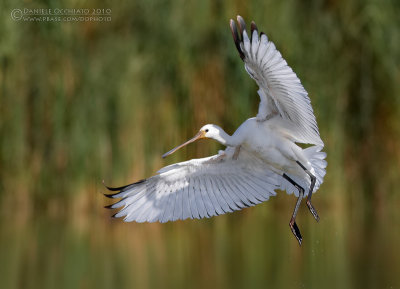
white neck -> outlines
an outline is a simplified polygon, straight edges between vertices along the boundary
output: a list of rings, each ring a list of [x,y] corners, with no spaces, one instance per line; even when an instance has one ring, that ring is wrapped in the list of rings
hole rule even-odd
[[[234,147],[240,145],[240,140],[235,137],[235,135],[231,136],[226,133],[222,128],[218,127],[218,130],[219,134],[212,137],[214,139],[220,143],[226,146],[229,146]]]

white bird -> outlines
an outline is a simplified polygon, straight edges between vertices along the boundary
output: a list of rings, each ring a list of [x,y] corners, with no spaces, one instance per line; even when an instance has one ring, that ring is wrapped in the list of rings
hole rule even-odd
[[[227,147],[214,156],[173,164],[163,168],[150,178],[119,188],[106,188],[116,192],[105,196],[112,198],[121,198],[118,202],[105,207],[112,209],[123,208],[112,217],[125,217],[123,221],[150,222],[163,222],[198,218],[207,218],[258,204],[276,195],[277,188],[298,197],[289,225],[300,245],[303,240],[295,220],[302,198],[307,196],[307,205],[317,222],[319,217],[311,203],[311,196],[322,184],[326,166],[326,153],[321,152],[323,145],[309,98],[299,79],[283,58],[275,46],[263,33],[259,34],[255,22],[251,23],[251,38],[248,37],[242,17],[238,16],[240,39],[234,20],[229,20],[234,41],[247,71],[259,86],[258,93],[261,99],[257,116],[246,120],[232,135],[228,135],[223,129],[216,125],[210,124],[204,125],[193,138],[163,155],[164,158],[186,145],[202,138],[212,138]],[[295,143],[313,144],[304,150]]]

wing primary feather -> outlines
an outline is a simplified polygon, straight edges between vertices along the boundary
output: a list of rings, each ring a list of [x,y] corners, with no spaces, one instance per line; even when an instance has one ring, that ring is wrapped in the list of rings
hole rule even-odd
[[[157,221],[159,219],[159,215],[161,211],[161,209],[157,202],[157,197],[161,194],[160,189],[160,184],[158,183],[153,183],[155,184],[151,187],[151,191],[148,193],[147,200],[146,204],[144,205],[145,209],[143,214],[142,217],[144,221],[153,222]]]
[[[151,222],[161,221],[164,212],[164,208],[163,204],[165,203],[165,197],[164,199],[165,191],[165,185],[162,183],[158,183],[155,189],[154,198],[154,200],[152,204],[153,208],[151,211],[150,215],[148,217],[148,221]]]
[[[240,41],[239,36],[235,22],[231,18],[230,22],[230,26],[231,30],[235,45],[237,49],[242,60],[244,60],[245,56],[240,46]]]
[[[244,19],[239,15],[238,14],[237,19],[239,26],[239,28],[241,36],[242,43],[244,40],[243,35],[243,31],[247,30],[246,29],[246,25]]]
[[[251,45],[250,40],[247,34],[246,30],[244,30],[242,34],[243,35],[243,39],[244,49],[245,57],[247,57],[252,58],[251,53]],[[254,79],[254,76],[253,77]]]
[[[227,194],[232,200],[235,205],[239,208],[239,210],[245,207],[247,207],[242,201],[238,194],[230,187],[229,182],[226,178],[222,178],[222,176],[219,180],[222,184],[224,186],[222,186]]]
[[[123,199],[121,200],[120,200],[114,203],[104,207],[104,208],[111,209],[116,209],[121,207],[125,205],[126,203],[124,199]]]
[[[250,202],[250,206],[254,206],[256,204],[260,203],[251,193],[247,191],[247,189],[243,186],[242,182],[241,184],[235,176],[232,180],[232,183],[242,195],[244,199],[248,200]]]
[[[242,183],[247,185],[247,188],[250,194],[251,193],[258,201],[262,202],[267,200],[256,188],[255,189],[253,184],[252,186],[252,182],[248,182],[245,177],[239,176],[238,177],[242,182]]]
[[[185,182],[184,185],[182,195],[183,193],[182,202],[182,219],[184,220],[188,218],[190,218],[191,214],[190,211],[189,192],[189,183],[185,177],[184,182]]]
[[[258,29],[254,21],[252,21],[251,24],[251,35],[253,35],[253,33],[255,30],[258,34]]]
[[[226,191],[226,190],[223,184],[217,175],[215,179],[213,179],[213,182],[218,189],[221,195],[221,197],[225,202],[228,208],[230,208],[231,211],[238,210],[241,208],[237,207],[235,203]]]
[[[157,188],[154,188],[154,190],[150,192],[149,196],[148,196],[146,204],[144,205],[145,207],[143,211],[143,213],[140,218],[140,221],[146,222],[144,221],[151,222],[155,222],[156,220],[155,216],[158,211],[155,205],[156,201],[157,193]]]
[[[222,208],[221,203],[216,194],[211,183],[211,181],[209,177],[205,178],[205,187],[210,197],[212,203],[215,210],[218,214],[224,214],[225,212],[226,211]]]
[[[232,201],[230,202],[229,203],[231,208],[236,209],[234,210],[239,210],[244,207],[240,205],[242,205],[243,204],[238,196],[232,191],[231,190],[231,194],[228,192],[226,183],[225,182],[222,178],[218,178],[218,182],[219,181],[224,192],[226,197],[224,198],[228,200],[228,199]]]
[[[297,126],[298,130],[298,138],[296,142],[323,145],[322,141],[319,134],[318,128],[308,95],[297,76],[287,63],[273,42],[269,41],[264,33],[258,34],[258,29],[254,21],[251,22],[250,29],[251,33],[247,36],[245,20],[238,14],[236,23],[231,19],[231,29],[234,41],[241,57],[244,62],[246,71],[257,83],[264,92],[268,99],[268,102],[260,103],[260,107],[264,107],[257,117],[260,120],[267,120],[269,116],[277,115],[284,119],[288,120]]]
[[[162,204],[163,212],[162,216],[159,221],[162,223],[164,223],[168,221],[168,210],[169,212],[172,206],[171,205],[172,202],[171,199],[172,192],[171,191],[171,186],[170,184],[166,184],[167,189],[166,190],[166,198]]]
[[[252,37],[251,46],[251,53],[253,60],[253,61],[257,61],[257,55],[259,48],[260,44],[257,31],[255,30],[254,30],[251,37]]]
[[[205,204],[206,211],[208,215],[208,217],[211,217],[215,215],[216,211],[213,205],[210,197],[208,193],[204,184],[204,179],[198,179],[199,181],[199,187],[204,200]]]
[[[215,195],[218,200],[221,207],[224,212],[232,212],[227,201],[223,195],[223,194],[220,187],[217,182],[216,178],[209,178],[212,188],[214,188],[214,191],[217,190],[217,192],[215,192]]]
[[[262,177],[256,174],[250,174],[254,183],[254,185],[258,187],[263,195],[265,194],[265,198],[269,199],[270,196],[275,196],[276,194],[275,190],[279,188],[280,184],[279,180],[278,182],[275,178],[270,179],[268,174]],[[279,183],[279,184],[275,184],[275,182]]]
[[[143,196],[135,202],[135,207],[131,208],[130,212],[128,212],[124,221],[128,222],[133,221],[135,221],[139,223],[146,221],[146,218],[145,218],[148,213],[148,207],[151,206],[151,198],[153,193],[153,189],[148,188]]]
[[[134,185],[140,184],[146,181],[146,179],[141,179],[143,180],[140,180],[134,183],[119,187],[110,187],[106,185],[105,184],[103,180],[103,184],[108,190],[113,191],[121,191],[126,188]],[[107,195],[105,196],[110,196],[111,194]]]
[[[132,196],[123,199],[120,201],[125,201],[125,207],[115,214],[113,217],[119,217],[126,216],[129,210],[135,205],[138,200],[140,200],[145,193],[146,191],[146,187],[144,187],[136,194]]]
[[[110,198],[117,198],[116,195],[118,195],[120,192],[113,194],[103,194],[105,197]]]
[[[244,207],[248,207],[252,206],[252,205],[251,201],[247,199],[237,187],[233,185],[233,178],[231,178],[230,182],[227,182],[226,185],[230,188],[231,192],[233,192],[239,199],[241,203]]]
[[[272,178],[268,175],[263,178],[262,177],[257,175],[253,175],[254,178],[257,179],[262,183],[264,183],[268,181],[269,179],[269,183],[270,183],[274,186],[274,190],[275,189],[279,188],[279,185],[278,184],[274,184],[273,181],[277,182],[275,177],[272,177]],[[273,193],[271,194],[276,195],[275,191],[273,190],[271,190],[270,193]]]
[[[164,203],[166,203],[166,197],[165,199],[166,191],[166,184],[163,182],[158,182],[155,187],[155,191],[154,198],[153,206],[155,209],[153,210],[148,218],[153,222],[157,221],[161,221],[162,217],[164,213],[165,209]]]
[[[255,187],[259,189],[261,196],[262,194],[266,201],[267,199],[268,201],[270,194],[271,196],[271,191],[269,187],[265,187],[268,185],[270,186],[272,184],[267,183],[266,180],[262,180],[258,178],[254,175],[249,173],[247,173],[247,176],[252,179],[252,183],[253,187]],[[266,193],[265,197],[263,194],[265,194]]]
[[[173,215],[171,221],[181,220],[182,219],[183,211],[182,205],[183,201],[183,188],[175,191],[174,194],[176,195],[175,200]]]
[[[124,215],[126,216],[124,220],[126,222],[130,222],[135,220],[138,222],[143,222],[146,220],[141,219],[142,215],[142,212],[145,212],[147,207],[152,203],[150,202],[149,201],[149,196],[151,197],[152,193],[154,192],[154,188],[155,184],[154,183],[149,186],[147,186],[140,192],[141,193],[126,199],[126,204],[130,204],[123,209],[124,210],[126,214]]]
[[[259,63],[261,63],[265,54],[267,47],[268,39],[267,41],[267,36],[265,34],[261,33],[260,35],[260,39],[259,48],[257,52],[256,59]]]
[[[245,190],[246,188],[247,193],[253,196],[256,200],[257,201],[261,203],[262,202],[267,200],[250,184],[252,182],[248,182],[245,178],[238,174],[237,179],[240,180],[240,184],[242,185]]]
[[[106,197],[114,199],[117,198],[123,198],[131,195],[141,189],[141,186],[137,184],[133,184],[131,185],[130,185],[120,191],[113,194],[104,194]],[[146,184],[145,182],[144,185]]]
[[[205,205],[205,201],[201,192],[200,187],[199,179],[197,178],[195,178],[195,182],[194,186],[195,192],[195,198],[198,209],[199,207],[199,212],[200,218],[208,217],[207,216],[207,211]]]
[[[194,182],[192,178],[189,178],[189,186],[188,191],[189,197],[190,209],[191,217],[194,218],[199,219],[201,218],[196,204],[196,198],[193,185],[194,186],[193,182]]]
[[[166,216],[164,216],[164,220],[166,220],[166,222],[174,220],[174,213],[177,201],[178,193],[177,195],[176,186],[176,182],[174,183],[172,183],[170,187],[170,195],[169,204]]]

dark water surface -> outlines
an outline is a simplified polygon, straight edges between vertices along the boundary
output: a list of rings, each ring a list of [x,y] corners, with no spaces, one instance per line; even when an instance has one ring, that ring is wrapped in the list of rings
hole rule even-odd
[[[299,214],[298,223],[303,235],[303,244],[300,248],[287,225],[295,199],[282,193],[266,203],[235,213],[204,220],[190,220],[164,224],[144,224],[126,223],[110,219],[107,211],[95,209],[89,216],[79,215],[79,209],[72,219],[67,220],[59,216],[41,216],[24,219],[7,217],[1,219],[0,242],[0,278],[3,288],[213,288],[400,288],[400,257],[398,251],[400,240],[400,214],[389,207],[377,216],[369,218],[354,210],[345,211],[337,206],[319,202],[317,193],[315,204],[319,209],[321,221],[316,223],[304,205]],[[94,205],[107,202],[100,195],[96,195]]]

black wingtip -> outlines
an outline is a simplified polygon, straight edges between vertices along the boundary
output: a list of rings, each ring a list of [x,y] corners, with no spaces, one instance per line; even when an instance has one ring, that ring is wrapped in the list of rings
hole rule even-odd
[[[238,14],[237,19],[239,25],[239,29],[242,37],[242,42],[243,40],[243,31],[246,30],[246,25],[244,19],[239,15]]]
[[[258,29],[255,22],[253,20],[251,23],[251,31],[254,32],[252,31],[257,30],[258,32]]]
[[[104,208],[109,209],[114,209],[112,206],[115,204],[109,204],[111,205],[104,206]]]
[[[126,188],[130,186],[140,184],[146,181],[146,179],[141,179],[143,180],[140,180],[134,183],[119,187],[110,187],[106,185],[105,184],[103,179],[103,184],[108,190],[113,191],[121,191]]]
[[[230,26],[234,42],[237,49],[242,60],[244,60],[245,56],[240,47],[240,44],[241,40],[240,40],[236,24],[235,24],[234,20],[230,19]]]
[[[117,193],[106,194],[102,194],[106,197],[109,198],[113,198],[125,189],[125,188],[132,187],[132,186],[140,184],[146,181],[146,179],[142,179],[134,183],[119,187],[109,187],[104,184],[104,180],[103,179],[103,184],[107,189],[111,191],[115,192]]]
[[[108,190],[113,191],[120,191],[128,186],[130,185],[127,185],[119,187],[110,187],[106,185],[105,184],[103,179],[103,184]]]
[[[255,33],[258,33],[258,29],[254,21],[252,21],[251,24],[251,40],[252,38],[254,30],[255,31],[257,32]]]
[[[103,194],[105,197],[110,198],[114,198],[115,195],[119,193],[115,193],[113,194]]]

